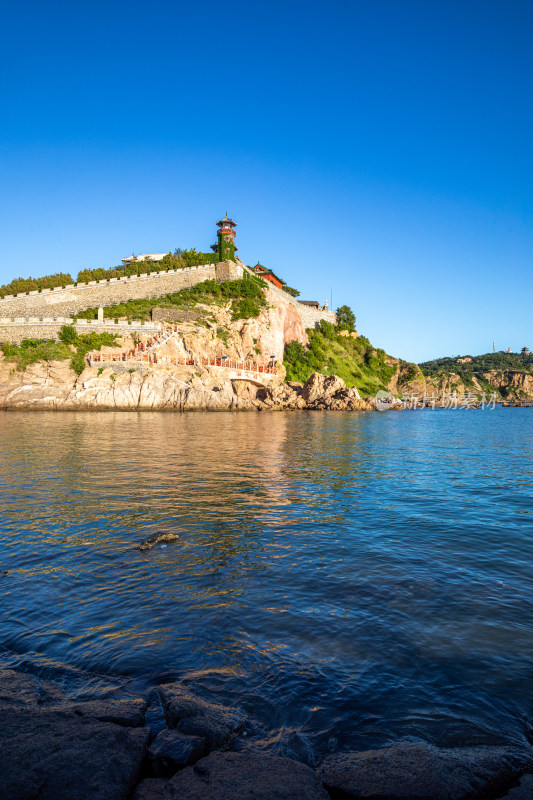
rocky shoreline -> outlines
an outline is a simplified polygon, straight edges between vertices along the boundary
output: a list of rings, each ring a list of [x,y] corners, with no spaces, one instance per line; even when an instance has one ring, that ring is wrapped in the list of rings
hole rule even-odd
[[[33,410],[200,411],[274,411],[291,409],[368,411],[375,408],[375,398],[362,399],[356,388],[347,389],[344,381],[335,375],[325,376],[315,372],[304,385],[293,382],[275,382],[270,386],[260,386],[244,380],[228,380],[208,368],[140,366],[128,369],[126,365],[117,364],[100,369],[88,366],[78,377],[70,368],[67,362],[41,362],[28,366],[24,372],[17,372],[0,360],[0,410]]]
[[[146,722],[147,711],[153,710],[154,699],[130,695],[101,692],[76,698],[64,691],[60,684],[15,669],[0,669],[0,708],[2,715],[0,758],[0,796],[5,800],[212,800],[346,800],[362,797],[377,800],[495,800],[502,797],[518,800],[533,797],[533,749],[504,746],[440,748],[416,739],[404,739],[382,749],[331,754],[315,767],[249,747],[249,735],[256,723],[241,708],[225,706],[201,697],[182,681],[159,685],[155,700],[164,716],[166,726],[154,733]]]

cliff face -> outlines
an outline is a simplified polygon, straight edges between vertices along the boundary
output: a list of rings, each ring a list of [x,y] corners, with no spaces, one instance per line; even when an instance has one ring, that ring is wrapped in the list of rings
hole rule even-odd
[[[229,305],[198,305],[198,319],[187,319],[179,324],[179,331],[157,350],[158,365],[140,364],[133,361],[87,367],[78,376],[72,369],[68,360],[32,363],[22,372],[0,352],[0,409],[40,409],[187,410],[242,410],[317,407],[317,402],[332,403],[335,392],[343,391],[344,383],[335,386],[334,393],[327,381],[321,396],[319,387],[325,380],[320,375],[314,395],[304,396],[303,386],[282,388],[285,372],[282,363],[284,345],[293,339],[307,344],[307,337],[301,317],[293,305],[272,292],[266,291],[268,305],[257,318],[232,321]],[[278,373],[264,387],[251,379],[234,378],[230,369],[195,365],[177,366],[165,359],[194,356],[198,359],[226,356],[231,360],[250,360],[265,364],[274,354],[278,362]],[[127,352],[135,346],[132,338],[117,339],[117,347],[103,347],[100,352],[106,355]],[[345,399],[353,404],[358,398],[358,394],[353,392]]]
[[[116,364],[103,368],[87,367],[78,377],[66,361],[33,363],[23,372],[14,372],[8,362],[0,361],[0,409],[41,410],[150,410],[177,411],[198,410],[203,411],[308,409],[365,410],[373,409],[373,403],[361,400],[356,389],[346,389],[344,382],[336,376],[325,376],[315,373],[304,386],[277,380],[265,388],[247,380],[229,379],[225,370],[198,366],[159,366]]]
[[[517,353],[498,351],[475,356],[445,357],[420,364],[426,378],[427,386],[432,389],[448,392],[455,391],[459,393],[467,392],[491,394],[496,393],[497,398],[514,402],[531,402],[533,398],[533,358],[526,352]]]
[[[227,355],[231,359],[242,359],[267,362],[273,354],[280,365],[280,377],[285,377],[281,365],[285,345],[293,339],[305,344],[308,340],[301,317],[293,305],[268,290],[266,296],[268,307],[262,310],[258,317],[245,320],[232,321],[228,306],[199,305],[198,309],[206,315],[200,323],[183,321],[179,325],[179,334],[171,339],[165,347],[158,352],[164,355],[194,355],[206,357]],[[124,341],[123,346],[127,349],[129,343]],[[164,309],[160,309],[162,318],[164,319]]]
[[[512,402],[533,402],[533,375],[524,372],[508,371],[490,371],[472,375],[469,380],[465,380],[464,376],[458,373],[451,372],[445,375],[431,376],[424,378],[425,391],[429,394],[449,394],[455,391],[459,394],[473,393],[481,396],[484,392],[487,397],[495,392],[498,400],[508,400]]]

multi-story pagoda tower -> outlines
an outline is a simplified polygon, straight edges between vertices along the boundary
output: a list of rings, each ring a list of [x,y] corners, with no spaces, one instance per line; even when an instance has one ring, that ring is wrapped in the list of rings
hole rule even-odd
[[[218,253],[219,261],[235,260],[235,251],[238,249],[235,245],[235,239],[236,233],[235,228],[237,223],[232,220],[228,217],[226,211],[226,216],[216,223],[219,229],[217,236],[218,240],[216,244],[212,245],[211,248],[215,253]]]

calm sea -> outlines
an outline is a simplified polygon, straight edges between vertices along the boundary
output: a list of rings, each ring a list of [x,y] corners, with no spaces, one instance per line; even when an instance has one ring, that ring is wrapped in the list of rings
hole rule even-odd
[[[533,715],[533,409],[431,410],[396,413],[39,413],[0,413],[0,652],[4,662],[51,674],[58,664],[72,666],[72,686],[83,681],[147,691],[164,681],[186,677],[209,698],[242,704],[257,721],[254,744],[311,761],[331,750],[380,746],[401,736],[414,735],[442,745],[525,741]],[[138,542],[158,531],[180,532],[180,542],[140,552]]]

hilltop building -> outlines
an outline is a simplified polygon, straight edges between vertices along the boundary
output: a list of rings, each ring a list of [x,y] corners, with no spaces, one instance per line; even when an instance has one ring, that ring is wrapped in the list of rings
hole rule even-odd
[[[235,260],[235,253],[238,249],[235,245],[235,241],[236,233],[235,228],[237,223],[232,220],[228,217],[226,211],[226,216],[216,223],[218,227],[217,242],[210,247],[219,256],[218,261]]]
[[[525,356],[529,356],[530,355],[530,351],[529,348],[525,347],[524,346],[521,350],[521,354]]]
[[[130,257],[122,258],[121,260],[124,264],[128,264],[148,260],[156,262],[161,260],[168,255],[168,251],[167,253],[145,254],[140,254],[136,257],[134,253]]]
[[[277,288],[282,289],[287,283],[280,278],[270,269],[262,265],[258,262],[252,269],[253,272],[266,281],[273,283]]]

